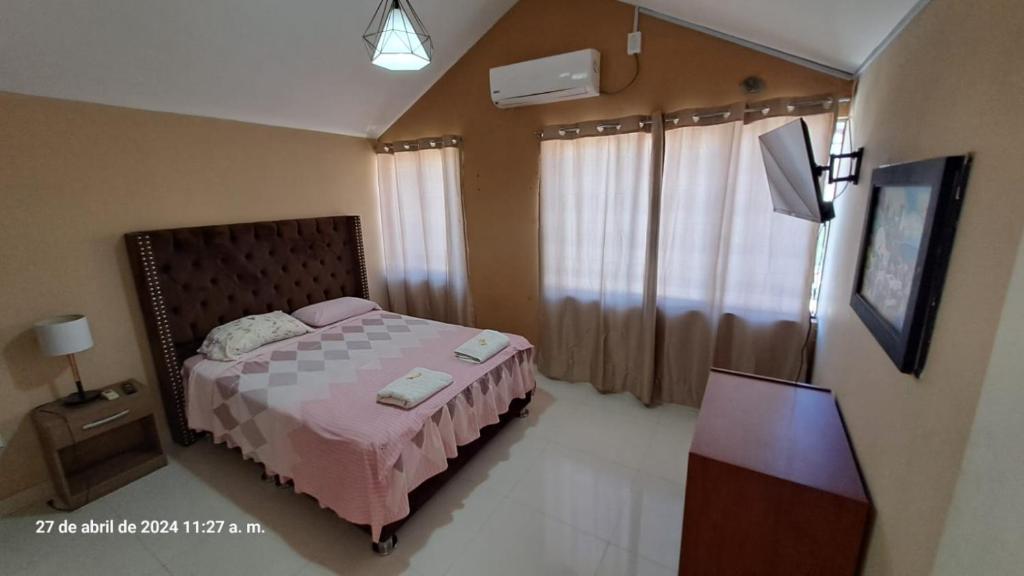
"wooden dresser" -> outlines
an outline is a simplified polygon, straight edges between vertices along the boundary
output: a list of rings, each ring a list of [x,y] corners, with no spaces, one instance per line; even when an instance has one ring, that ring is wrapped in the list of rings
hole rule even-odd
[[[689,455],[679,575],[843,575],[856,574],[872,508],[834,396],[829,390],[720,370],[712,370]]]

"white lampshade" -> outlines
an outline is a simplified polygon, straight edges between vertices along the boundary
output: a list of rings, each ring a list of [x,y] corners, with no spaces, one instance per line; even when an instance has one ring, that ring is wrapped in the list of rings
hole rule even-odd
[[[363,36],[373,64],[391,70],[419,70],[430,63],[432,54],[432,41],[423,24],[409,0],[381,0]]]
[[[40,347],[43,353],[48,356],[58,356],[72,354],[86,350],[93,346],[93,342],[87,319],[84,315],[74,314],[58,316],[37,322],[34,326],[35,333]]]
[[[400,7],[396,6],[391,9],[373,55],[372,64],[391,70],[418,70],[427,65],[430,61],[423,44],[413,27],[412,23]]]

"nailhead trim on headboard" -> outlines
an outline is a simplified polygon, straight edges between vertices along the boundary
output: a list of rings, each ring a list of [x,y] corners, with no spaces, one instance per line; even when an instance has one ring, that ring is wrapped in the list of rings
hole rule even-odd
[[[215,326],[246,315],[281,310],[288,312],[312,303],[343,296],[370,297],[361,227],[358,216],[331,217],[138,232],[126,234],[126,243],[168,423],[175,442],[185,445],[193,444],[200,436],[188,427],[182,367],[187,358],[194,354],[208,331]]]
[[[173,393],[164,395],[165,408],[174,440],[180,444],[187,445],[194,443],[198,438],[194,431],[188,427],[185,412],[183,383],[181,370],[182,366],[177,354],[171,334],[166,308],[157,271],[150,238],[148,234],[139,234],[136,238],[138,252],[144,275],[145,298],[149,301],[160,348],[152,351],[154,357],[162,360],[157,367],[163,388],[170,387]]]
[[[355,225],[358,261],[361,274],[362,298],[366,299],[370,298],[368,283],[363,237],[360,219],[356,216]]]

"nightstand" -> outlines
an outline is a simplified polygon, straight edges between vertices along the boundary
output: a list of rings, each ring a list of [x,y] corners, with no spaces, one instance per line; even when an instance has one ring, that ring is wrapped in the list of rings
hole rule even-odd
[[[113,491],[165,465],[167,460],[160,442],[150,397],[145,387],[135,380],[129,380],[105,388],[117,392],[118,398],[111,400],[104,398],[77,406],[67,406],[60,399],[33,409],[32,416],[40,437],[57,496],[50,504],[59,509],[72,510]],[[129,395],[125,392],[125,384],[135,387],[135,392]]]

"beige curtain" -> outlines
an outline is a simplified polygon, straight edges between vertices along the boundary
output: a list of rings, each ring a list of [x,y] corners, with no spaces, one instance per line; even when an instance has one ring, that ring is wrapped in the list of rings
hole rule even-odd
[[[650,299],[645,297],[653,251],[650,247],[654,139],[649,131],[571,139],[545,140],[541,145],[541,261],[543,337],[538,366],[547,376],[574,381],[589,381],[602,391],[620,391],[653,380],[653,356],[647,353],[653,344],[654,317]]]
[[[713,121],[678,114],[666,117],[664,133],[659,115],[645,122],[649,132],[593,136],[587,125],[564,138],[567,128],[542,133],[541,160],[542,340],[539,369],[552,378],[590,382],[605,392],[629,391],[646,403],[663,401],[700,405],[710,365],[787,378],[795,378],[807,325],[816,225],[773,213],[756,136],[795,119],[791,116],[773,116],[751,121],[742,108],[713,113]],[[824,161],[833,115],[806,116],[819,161]]]
[[[472,308],[468,285],[465,237],[460,184],[461,152],[456,141],[446,138],[407,143],[378,145],[377,166],[387,290],[390,309],[397,312],[441,321],[467,325],[473,325]]]
[[[745,123],[737,121],[707,126],[689,126],[665,132],[665,165],[662,191],[661,230],[659,246],[657,367],[654,399],[699,406],[710,366],[715,366],[786,379],[797,378],[809,316],[809,305],[817,224],[773,213],[758,140],[759,135],[795,120],[782,115]],[[809,127],[818,161],[825,162],[833,119],[831,113],[803,117]]]

